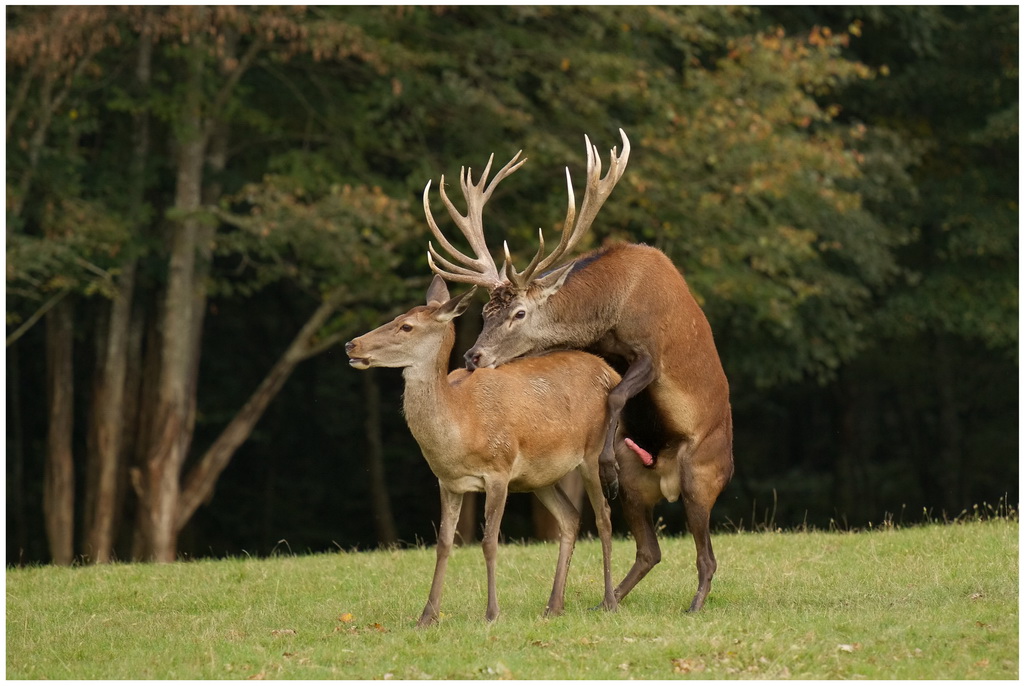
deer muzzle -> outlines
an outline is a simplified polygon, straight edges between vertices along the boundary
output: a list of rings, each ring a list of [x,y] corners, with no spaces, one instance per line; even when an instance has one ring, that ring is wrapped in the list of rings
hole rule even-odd
[[[466,368],[471,371],[480,368],[494,368],[494,358],[481,351],[476,345],[465,353]]]
[[[355,339],[346,343],[344,347],[349,357],[349,365],[357,369],[366,369],[370,367],[370,362],[368,357],[361,357],[355,354],[356,350],[358,346]]]

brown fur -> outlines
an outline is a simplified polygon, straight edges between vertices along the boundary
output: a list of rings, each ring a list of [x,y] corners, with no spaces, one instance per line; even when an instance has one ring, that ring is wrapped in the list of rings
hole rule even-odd
[[[605,609],[614,609],[617,604],[610,576],[611,525],[609,507],[602,493],[597,462],[604,442],[607,394],[621,380],[618,374],[599,358],[583,352],[559,352],[516,361],[497,369],[457,370],[447,375],[447,363],[455,336],[451,319],[464,310],[469,298],[448,299],[447,289],[435,290],[440,279],[436,276],[425,307],[418,307],[345,345],[352,365],[361,368],[374,366],[405,367],[404,412],[410,428],[439,483],[442,507],[435,572],[430,594],[418,624],[425,627],[437,621],[443,580],[465,492],[486,492],[483,547],[488,573],[488,601],[486,617],[490,622],[498,616],[494,569],[499,529],[507,492],[534,491],[560,525],[560,550],[555,579],[546,614],[560,614],[564,606],[565,582],[578,528],[579,514],[556,483],[574,468],[580,471],[595,512],[604,555]]]
[[[586,348],[630,365],[608,400],[609,425],[601,461],[601,479],[611,497],[621,480],[624,513],[637,544],[636,562],[615,591],[621,600],[661,558],[652,519],[653,506],[663,497],[673,500],[682,495],[688,524],[697,549],[698,589],[690,605],[691,612],[702,608],[717,566],[709,537],[710,509],[733,474],[732,425],[729,390],[707,319],[694,299],[682,275],[662,252],[646,245],[620,244],[579,257],[573,268],[539,277],[522,290],[503,285],[493,290],[481,335],[466,356],[469,366],[497,366],[519,357],[558,347]],[[614,442],[619,418],[626,400],[646,389],[657,409],[663,435],[661,445],[643,446],[658,456],[653,470],[642,467],[635,455]]]

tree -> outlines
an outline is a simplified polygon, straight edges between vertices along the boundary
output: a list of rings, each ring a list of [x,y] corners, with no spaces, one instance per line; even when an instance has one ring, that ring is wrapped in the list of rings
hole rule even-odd
[[[926,469],[938,469],[937,499],[947,511],[957,512],[971,504],[972,483],[977,479],[977,454],[969,442],[966,413],[973,402],[957,370],[964,365],[963,349],[980,348],[1010,368],[1017,366],[1019,226],[1017,175],[1018,122],[1018,9],[1006,7],[983,12],[970,8],[948,8],[939,14],[911,13],[903,21],[897,12],[882,14],[874,24],[898,25],[901,32],[930,29],[917,44],[921,59],[893,73],[891,81],[874,91],[890,108],[894,122],[908,138],[920,138],[922,118],[928,122],[927,150],[914,176],[920,198],[909,208],[919,232],[900,257],[908,267],[907,277],[887,300],[879,318],[888,338],[907,341],[921,338],[933,363],[938,432],[935,459]],[[871,45],[872,58],[886,57],[881,46]],[[858,107],[868,109],[872,104],[859,100]]]
[[[256,393],[180,485],[195,422],[199,349],[217,219],[204,208],[220,200],[220,180],[206,177],[207,170],[224,170],[230,122],[238,119],[238,85],[260,55],[271,61],[286,61],[302,51],[318,59],[359,60],[378,68],[380,63],[354,28],[301,11],[268,9],[254,12],[199,8],[99,11],[81,17],[71,11],[26,11],[23,22],[9,32],[9,54],[17,48],[26,54],[53,41],[51,27],[60,27],[87,47],[42,50],[58,63],[69,52],[74,70],[53,97],[54,71],[39,65],[39,57],[25,67],[8,120],[9,136],[17,114],[36,102],[31,84],[37,72],[44,77],[38,106],[45,115],[28,139],[25,170],[9,204],[9,219],[20,220],[40,158],[52,140],[47,127],[55,112],[72,97],[80,108],[90,90],[73,81],[81,73],[99,74],[126,53],[117,46],[123,34],[132,39],[136,74],[111,101],[87,103],[114,116],[127,110],[133,117],[134,145],[117,151],[130,159],[128,187],[135,189],[123,208],[101,203],[112,191],[76,175],[73,189],[55,187],[39,215],[22,222],[27,231],[9,237],[9,279],[51,289],[58,283],[87,295],[95,284],[73,276],[80,272],[97,274],[112,302],[101,344],[90,425],[90,454],[87,485],[87,555],[98,562],[110,559],[121,460],[124,407],[132,403],[128,375],[143,389],[135,446],[143,460],[130,472],[138,499],[137,556],[168,561],[175,556],[177,533],[211,491],[217,476],[296,364],[335,341],[340,333],[321,341],[316,336],[339,304],[356,300],[342,284],[321,293],[322,303]],[[174,140],[173,183],[167,207],[166,278],[159,297],[159,324],[151,328],[148,363],[138,374],[126,369],[128,333],[140,311],[132,305],[136,265],[131,242],[150,243],[142,199],[155,191],[140,184],[149,176],[148,131],[154,116]],[[54,412],[69,416],[70,370],[64,361],[71,346],[69,326],[50,326],[51,335],[66,338],[53,344],[51,371],[64,373],[53,381]],[[62,531],[60,559],[68,562],[72,484],[64,477],[51,479],[48,502],[61,503],[59,521],[50,532]],[[55,416],[51,473],[68,475],[70,425]],[[364,195],[372,196],[372,212],[387,210],[388,198],[357,188],[344,198],[358,205]],[[139,228],[135,235],[102,236],[87,227],[124,229],[129,220]],[[177,93],[152,90],[153,81],[178,82]],[[90,39],[89,29],[105,21],[104,42]],[[364,254],[352,251],[331,266],[335,269]],[[37,223],[48,225],[44,241],[31,235]],[[101,266],[85,257],[97,251],[107,254]],[[157,245],[149,262],[159,265],[164,251]],[[58,305],[51,317],[67,321],[67,311]],[[79,140],[70,137],[70,150],[85,151]],[[101,180],[109,184],[115,175],[107,168]],[[389,214],[398,232],[407,225]],[[368,209],[347,207],[347,216]],[[84,213],[91,221],[77,226]],[[56,295],[43,305],[55,307]]]
[[[74,307],[70,294],[95,289],[109,289],[111,276],[93,260],[104,263],[106,249],[118,242],[124,227],[119,217],[110,215],[102,202],[88,202],[53,191],[71,178],[44,155],[56,139],[74,145],[90,124],[79,122],[74,103],[69,120],[57,117],[73,98],[95,55],[117,40],[117,31],[108,24],[109,14],[105,8],[50,8],[32,13],[16,11],[7,32],[7,58],[17,81],[7,112],[7,142],[17,152],[8,156],[7,220],[8,278],[29,283],[32,289],[17,291],[43,303],[8,337],[8,347],[44,315],[46,322],[49,412],[50,416],[45,473],[44,510],[53,561],[68,565],[73,559],[74,530],[73,425],[73,351]],[[36,192],[48,201],[28,209],[26,202]],[[18,233],[26,223],[39,226],[36,232]],[[9,311],[8,323],[17,323],[20,319]],[[26,208],[34,215],[26,218]]]
[[[989,480],[986,475],[1001,471],[1010,446],[998,441],[981,443],[974,437],[1004,433],[998,429],[1015,411],[990,396],[993,380],[1016,371],[1017,356],[1018,292],[1017,128],[1018,50],[1018,8],[848,8],[788,17],[789,24],[806,26],[820,21],[849,26],[858,36],[848,50],[885,77],[853,84],[840,94],[846,121],[884,121],[888,133],[874,144],[875,160],[864,168],[868,178],[879,172],[878,165],[899,145],[913,153],[897,165],[907,170],[898,185],[859,189],[869,212],[910,229],[893,253],[900,271],[886,290],[873,299],[873,310],[863,323],[870,345],[844,384],[858,376],[864,403],[854,412],[862,425],[887,394],[896,396],[907,434],[915,438],[908,462],[921,484],[922,498],[954,514],[978,501],[976,485]],[[853,455],[850,448],[840,451],[845,461],[871,464],[867,454]],[[968,381],[957,369],[974,369],[973,377],[990,379],[986,384]],[[845,496],[855,502],[872,488],[867,486]],[[927,399],[914,397],[913,388],[930,388]]]
[[[131,473],[140,504],[140,556],[168,562],[175,557],[177,535],[209,492],[236,447],[248,434],[265,407],[298,362],[324,348],[313,337],[348,293],[338,288],[325,295],[322,303],[267,378],[220,438],[180,482],[191,442],[196,410],[196,383],[206,287],[217,223],[203,218],[204,165],[215,148],[224,148],[229,109],[237,85],[261,53],[287,60],[299,49],[333,59],[353,57],[373,62],[374,54],[364,48],[356,33],[340,22],[305,21],[302,13],[272,9],[251,13],[221,8],[208,17],[202,7],[170,11],[165,19],[181,37],[182,108],[172,114],[179,141],[173,211],[177,221],[171,229],[167,285],[163,295],[158,378],[152,414],[155,419],[144,464]],[[207,66],[211,58],[219,64],[216,76]],[[204,100],[204,93],[214,91],[212,99]]]

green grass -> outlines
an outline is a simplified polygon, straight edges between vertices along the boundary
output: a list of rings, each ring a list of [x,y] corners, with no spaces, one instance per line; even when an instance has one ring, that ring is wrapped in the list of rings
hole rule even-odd
[[[999,520],[847,533],[731,533],[714,537],[720,567],[707,605],[698,615],[683,614],[695,588],[694,551],[689,537],[663,540],[664,560],[614,614],[588,610],[600,600],[600,553],[597,541],[581,541],[574,556],[563,617],[542,619],[556,558],[555,544],[509,545],[499,549],[498,588],[503,615],[492,626],[484,623],[485,583],[482,557],[477,546],[456,549],[450,561],[440,625],[424,631],[413,628],[426,597],[433,566],[433,549],[197,562],[162,565],[8,569],[6,577],[7,679],[88,679],[267,678],[311,679],[428,678],[612,679],[725,678],[1014,679],[1018,677],[1018,522]],[[632,541],[615,541],[615,578],[621,577],[633,559]]]

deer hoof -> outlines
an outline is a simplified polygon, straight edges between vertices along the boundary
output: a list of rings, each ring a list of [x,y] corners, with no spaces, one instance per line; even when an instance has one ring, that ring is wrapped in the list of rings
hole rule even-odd
[[[615,478],[607,482],[602,479],[602,488],[605,498],[609,501],[613,500],[618,496],[619,486],[617,478]]]
[[[426,628],[438,623],[438,613],[435,607],[428,602],[427,606],[424,609],[417,623],[417,628]]]
[[[603,453],[599,461],[599,478],[602,486],[602,490],[607,500],[613,500],[617,497],[619,489],[618,478],[618,465],[612,454],[608,459],[604,459]]]

